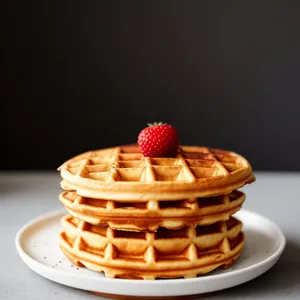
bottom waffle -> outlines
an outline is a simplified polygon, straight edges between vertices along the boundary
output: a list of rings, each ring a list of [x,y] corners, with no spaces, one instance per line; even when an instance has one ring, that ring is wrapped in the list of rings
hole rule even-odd
[[[188,226],[175,231],[160,227],[156,233],[144,232],[134,232],[115,230],[108,227],[94,226],[69,215],[62,219],[63,230],[60,235],[60,247],[67,257],[77,266],[84,266],[92,270],[105,273],[106,277],[115,278],[146,279],[169,278],[177,278],[181,277],[192,278],[209,272],[221,266],[228,267],[239,257],[244,245],[244,236],[242,232],[242,222],[232,217],[227,222],[219,222],[211,225],[194,227]]]

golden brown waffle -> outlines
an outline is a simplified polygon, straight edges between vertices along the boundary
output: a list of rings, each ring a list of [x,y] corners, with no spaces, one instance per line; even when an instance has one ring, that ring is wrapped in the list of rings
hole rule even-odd
[[[65,190],[75,190],[79,195],[92,198],[101,199],[136,201],[154,200],[179,200],[228,194],[244,185],[255,180],[251,166],[246,159],[232,152],[204,147],[180,146],[177,158],[145,158],[137,145],[123,146],[86,152],[67,161],[59,168],[63,180],[60,186]]]
[[[62,219],[63,230],[60,236],[60,247],[69,259],[78,266],[84,266],[95,271],[104,272],[107,277],[116,278],[152,279],[159,278],[176,278],[180,277],[191,278],[211,271],[221,266],[226,267],[232,264],[238,257],[243,249],[244,237],[241,231],[243,223],[232,217],[228,222],[221,222],[206,226],[198,226],[194,228],[190,226],[177,230],[171,230],[160,227],[156,233],[149,233],[114,230],[108,227],[94,226],[69,215]]]
[[[228,195],[216,196],[217,197],[167,201],[160,201],[152,200],[145,202],[121,202],[109,200],[103,200],[81,197],[74,192],[65,192],[61,193],[59,199],[69,212],[72,215],[91,224],[98,225],[106,225],[113,229],[119,229],[137,231],[155,231],[160,227],[164,227],[170,229],[178,229],[185,226],[206,225],[228,220],[230,216],[240,209],[245,199],[245,194],[239,191],[235,191]]]

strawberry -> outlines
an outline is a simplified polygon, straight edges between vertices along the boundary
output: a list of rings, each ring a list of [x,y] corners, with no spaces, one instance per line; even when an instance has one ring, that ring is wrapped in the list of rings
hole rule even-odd
[[[145,128],[139,133],[138,138],[138,143],[140,147],[142,154],[146,157],[176,157],[177,151],[178,151],[179,141],[177,132],[174,127],[170,125],[160,122],[161,123],[147,124],[150,126]]]

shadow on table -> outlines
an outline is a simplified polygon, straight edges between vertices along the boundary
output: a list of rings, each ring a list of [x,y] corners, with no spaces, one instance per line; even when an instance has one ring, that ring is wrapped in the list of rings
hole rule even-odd
[[[250,299],[254,298],[261,299],[265,297],[272,300],[272,295],[278,297],[282,296],[285,297],[292,294],[298,295],[298,291],[296,291],[296,287],[300,288],[300,244],[294,242],[288,241],[284,252],[279,260],[272,269],[259,277],[249,282],[236,287],[221,291],[216,293],[216,295],[212,297],[207,297],[207,299],[214,299],[222,296],[222,299],[233,299],[238,295],[240,299]]]

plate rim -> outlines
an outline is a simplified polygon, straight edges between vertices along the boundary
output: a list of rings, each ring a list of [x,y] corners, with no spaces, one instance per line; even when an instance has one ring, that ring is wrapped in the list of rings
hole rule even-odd
[[[134,284],[138,282],[139,286],[141,287],[145,285],[156,286],[168,285],[169,286],[186,283],[186,284],[201,283],[205,284],[207,281],[216,280],[228,279],[228,277],[235,276],[246,273],[250,270],[263,268],[264,266],[272,265],[260,274],[253,277],[254,278],[259,276],[272,267],[281,256],[286,246],[286,238],[280,227],[271,219],[260,214],[247,209],[242,208],[237,213],[233,214],[239,219],[239,214],[249,214],[262,219],[271,225],[277,232],[279,236],[277,237],[280,243],[274,253],[266,258],[254,264],[238,270],[233,270],[229,273],[225,273],[209,275],[202,277],[183,279],[170,279],[165,281],[151,280],[145,280],[125,279],[101,277],[97,278],[86,275],[84,277],[94,281],[96,280],[100,282],[109,283],[116,283],[118,284],[123,283]],[[65,209],[61,209],[59,210],[51,211],[36,217],[25,223],[18,231],[15,238],[15,244],[18,254],[26,265],[32,270],[40,275],[40,276],[48,278],[49,280],[57,282],[67,286],[76,287],[59,281],[56,281],[36,270],[36,268],[43,270],[47,273],[66,275],[65,271],[58,269],[54,269],[32,258],[23,248],[21,244],[22,235],[33,226],[37,223],[61,216],[68,213]],[[79,279],[83,276],[75,273],[68,273],[68,278]],[[229,287],[235,286],[247,281],[247,280],[239,283],[228,286]],[[187,295],[185,292],[181,295]],[[96,292],[99,291],[97,288]]]

